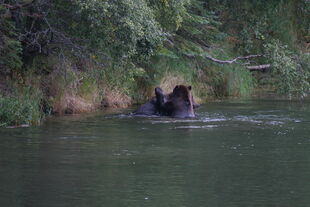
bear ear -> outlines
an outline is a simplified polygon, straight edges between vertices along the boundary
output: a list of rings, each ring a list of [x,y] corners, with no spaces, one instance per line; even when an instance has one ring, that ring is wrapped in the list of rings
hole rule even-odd
[[[156,87],[155,90],[155,94],[163,94],[163,90],[159,87]]]
[[[192,88],[192,86],[188,86],[188,89],[191,90]]]
[[[179,85],[177,85],[176,84],[175,89],[178,89],[179,87]]]

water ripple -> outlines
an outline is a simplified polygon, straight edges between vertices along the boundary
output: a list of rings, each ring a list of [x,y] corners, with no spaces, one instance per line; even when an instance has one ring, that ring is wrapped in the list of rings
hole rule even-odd
[[[215,125],[205,125],[203,126],[180,126],[173,128],[176,129],[200,129],[211,128],[215,128],[219,126]]]

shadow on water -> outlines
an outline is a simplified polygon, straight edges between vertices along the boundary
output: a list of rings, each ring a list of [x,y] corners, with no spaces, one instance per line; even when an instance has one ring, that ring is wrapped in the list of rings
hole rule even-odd
[[[310,107],[309,102],[291,102],[280,100],[261,99],[255,100],[211,102],[197,109],[196,118],[186,119],[176,119],[165,117],[138,117],[129,115],[131,109],[110,111],[111,112],[51,118],[43,126],[37,127],[9,129],[0,129],[0,184],[0,206],[208,206],[212,207],[217,206],[292,206],[307,207],[310,202]]]

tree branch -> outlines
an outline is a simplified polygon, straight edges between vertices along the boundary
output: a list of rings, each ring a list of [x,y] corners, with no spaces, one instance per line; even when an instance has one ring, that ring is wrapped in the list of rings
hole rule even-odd
[[[271,67],[271,64],[262,64],[264,65],[250,66],[245,67],[251,71],[260,70],[266,69]]]
[[[229,64],[236,63],[237,60],[251,59],[252,58],[261,57],[265,55],[261,54],[252,55],[244,56],[240,56],[235,58],[231,60],[220,60],[210,56],[206,55],[200,55],[184,54],[189,57],[199,56],[204,57],[214,62],[221,64]]]
[[[14,10],[27,7],[34,3],[34,0],[33,1],[26,3],[22,4],[16,3],[15,5],[9,4],[4,3],[2,4],[1,5],[11,10]]]
[[[254,58],[259,57],[266,56],[262,54],[249,55],[247,56],[240,56],[235,58],[231,60],[220,60],[210,56],[206,55],[201,55],[185,54],[185,55],[189,57],[193,57],[198,56],[206,58],[214,62],[221,64],[230,64],[237,63],[237,60],[242,60]],[[271,67],[271,64],[263,64],[261,65],[251,66],[247,66],[245,67],[251,71],[260,70],[266,69]]]

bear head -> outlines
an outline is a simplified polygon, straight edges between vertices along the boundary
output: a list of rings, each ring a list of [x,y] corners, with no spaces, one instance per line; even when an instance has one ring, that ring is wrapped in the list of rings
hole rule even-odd
[[[167,102],[167,106],[168,114],[172,116],[173,117],[182,118],[191,117],[195,117],[194,110],[194,105],[197,103],[193,103],[193,97],[191,91],[192,87],[191,86],[177,85],[173,90],[173,91],[169,96],[169,101]]]

